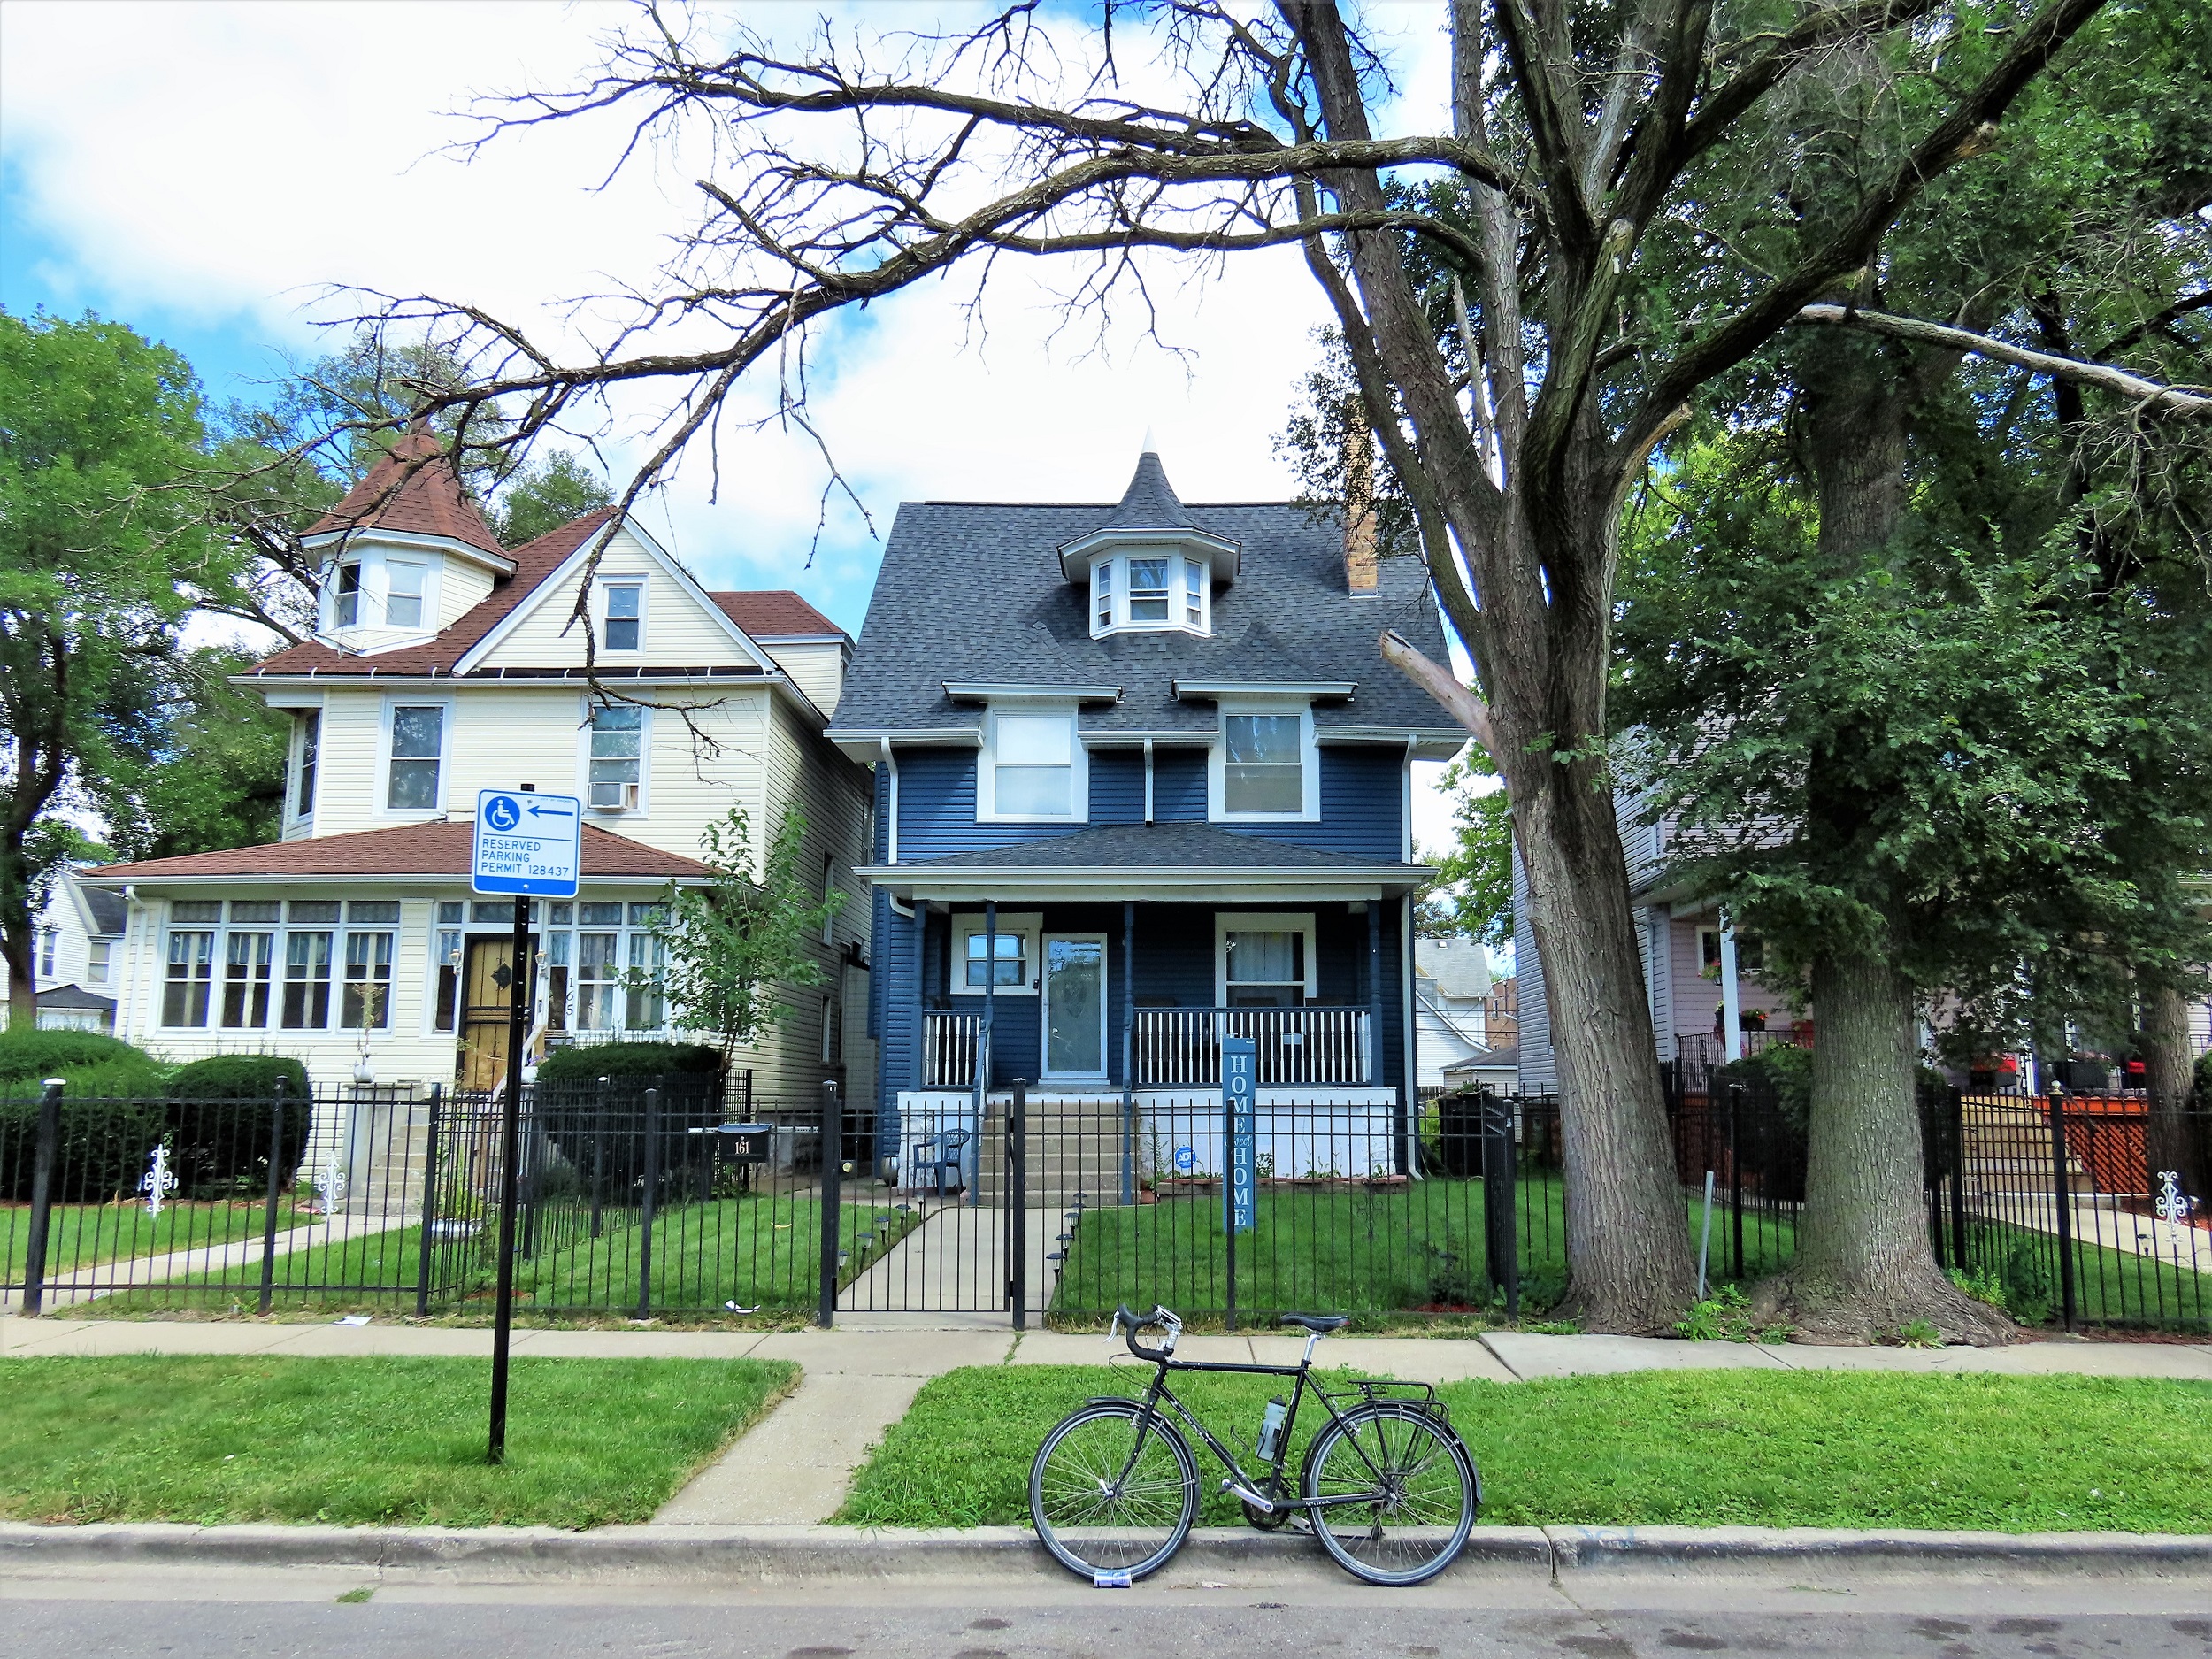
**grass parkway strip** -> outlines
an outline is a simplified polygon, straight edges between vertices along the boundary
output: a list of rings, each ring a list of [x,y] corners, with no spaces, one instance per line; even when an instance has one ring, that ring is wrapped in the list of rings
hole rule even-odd
[[[495,1469],[484,1463],[489,1362],[458,1358],[189,1357],[151,1356],[0,1360],[0,1519],[51,1522],[173,1521],[204,1525],[265,1522],[466,1526],[532,1525],[573,1528],[643,1521],[789,1390],[798,1368],[778,1361],[525,1358],[513,1361],[507,1463]]]
[[[1441,1392],[1484,1476],[1483,1523],[1513,1525],[1669,1525],[2192,1532],[2212,1532],[2212,1384],[2103,1378],[1718,1371],[1655,1372],[1448,1386]],[[1139,1394],[1129,1368],[1011,1366],[959,1370],[931,1380],[859,1474],[838,1521],[879,1527],[1025,1525],[1028,1463],[1048,1428],[1088,1395]],[[1174,1385],[1216,1430],[1236,1425],[1248,1439],[1281,1379],[1189,1375]],[[1210,1456],[1201,1449],[1203,1525],[1240,1523]],[[1302,1409],[1293,1471],[1322,1413]]]

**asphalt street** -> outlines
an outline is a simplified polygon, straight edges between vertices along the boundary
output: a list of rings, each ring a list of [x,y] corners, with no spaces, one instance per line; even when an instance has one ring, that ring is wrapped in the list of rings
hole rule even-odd
[[[644,1659],[1228,1659],[1305,1653],[1356,1659],[1663,1659],[1703,1653],[1964,1659],[2018,1655],[2044,1659],[2204,1659],[2212,1655],[2212,1583],[2133,1578],[1905,1578],[1793,1584],[1783,1575],[1611,1577],[1567,1590],[1531,1577],[1463,1574],[1416,1591],[1385,1592],[1307,1575],[1268,1585],[1170,1581],[1125,1591],[933,1580],[853,1582],[799,1591],[634,1583],[493,1585],[358,1582],[323,1569],[223,1573],[148,1571],[0,1577],[0,1652],[52,1659],[221,1655],[226,1659],[397,1659],[467,1653],[473,1659],[557,1659],[618,1654]]]

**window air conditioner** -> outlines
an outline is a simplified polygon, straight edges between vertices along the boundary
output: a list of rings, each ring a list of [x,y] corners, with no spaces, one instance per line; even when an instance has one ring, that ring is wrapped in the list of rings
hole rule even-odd
[[[590,787],[590,806],[594,810],[619,811],[635,810],[639,805],[640,786],[634,782],[595,782]]]

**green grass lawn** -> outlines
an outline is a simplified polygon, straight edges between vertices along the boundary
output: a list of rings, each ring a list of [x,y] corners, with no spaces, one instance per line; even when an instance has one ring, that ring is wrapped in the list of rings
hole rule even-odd
[[[0,1518],[36,1521],[320,1522],[337,1524],[591,1525],[643,1521],[781,1395],[797,1368],[773,1361],[517,1359],[513,1362],[506,1464],[485,1465],[489,1361],[450,1358],[303,1358],[147,1356],[0,1360]]]
[[[2156,1259],[2076,1239],[2074,1248],[2078,1316],[2082,1323],[2201,1332],[2212,1329],[2212,1275]],[[2040,1265],[2028,1270],[2033,1292],[2025,1303],[2008,1284],[2008,1299],[2016,1317],[2034,1313],[2039,1304],[2048,1304],[2048,1324],[2060,1318],[2056,1235],[2009,1224],[1974,1221],[1970,1259],[1994,1266],[2001,1278],[2009,1278],[2004,1264],[2024,1260]],[[2124,1215],[2104,1221],[2107,1226],[2126,1225],[2134,1218]]]
[[[339,1238],[319,1225],[303,1240],[296,1235],[280,1235],[274,1267],[273,1313],[390,1310],[396,1300],[403,1299],[411,1311],[420,1259],[420,1228],[412,1225]],[[257,1254],[254,1260],[189,1274],[66,1307],[72,1317],[129,1317],[169,1310],[257,1311],[262,1268]]]
[[[1433,1177],[1422,1181],[1368,1187],[1262,1185],[1254,1228],[1237,1239],[1236,1300],[1240,1310],[1315,1310],[1376,1316],[1415,1310],[1487,1305],[1492,1296],[1485,1266],[1483,1188],[1479,1181]],[[1089,1210],[1082,1217],[1052,1304],[1053,1315],[1070,1323],[1104,1317],[1123,1302],[1143,1308],[1156,1302],[1187,1313],[1218,1310],[1227,1306],[1227,1250],[1217,1191],[1145,1205]],[[1517,1205],[1517,1234],[1524,1310],[1540,1313],[1563,1294],[1567,1279],[1563,1183],[1555,1177],[1523,1181]],[[1747,1211],[1744,1269],[1747,1280],[1771,1271],[1794,1253],[1793,1229]],[[1716,1204],[1711,1257],[1717,1267],[1729,1264],[1730,1210]],[[1687,1200],[1694,1248],[1702,1198]]]
[[[1484,1478],[1488,1524],[1801,1526],[2202,1532],[2212,1530],[2212,1384],[2095,1378],[1718,1371],[1642,1373],[1506,1384],[1465,1383],[1441,1391]],[[963,1370],[931,1380],[860,1473],[839,1521],[885,1526],[1025,1525],[1027,1466],[1048,1426],[1089,1394],[1140,1393],[1147,1373],[1137,1368],[1008,1366]],[[1244,1450],[1278,1379],[1193,1376],[1175,1386],[1217,1432]],[[1204,1525],[1237,1523],[1210,1455],[1200,1446]],[[1302,1409],[1292,1467],[1313,1426]]]
[[[143,1200],[123,1203],[54,1206],[51,1212],[46,1270],[50,1279],[111,1262],[138,1259],[221,1244],[241,1238],[259,1238],[265,1224],[265,1209],[262,1202],[165,1203],[158,1217],[149,1217]],[[31,1216],[28,1204],[0,1205],[0,1282],[21,1283],[26,1268]],[[309,1214],[287,1206],[280,1207],[279,1227],[288,1229],[311,1220]]]

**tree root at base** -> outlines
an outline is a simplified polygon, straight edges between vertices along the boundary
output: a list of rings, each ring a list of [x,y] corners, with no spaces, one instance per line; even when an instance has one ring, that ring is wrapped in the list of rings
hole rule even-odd
[[[1916,1278],[1914,1283],[1878,1287],[1841,1286],[1783,1274],[1755,1285],[1751,1295],[1753,1320],[1763,1325],[1783,1324],[1793,1328],[1797,1341],[1851,1346],[1896,1345],[1918,1329],[1932,1328],[1946,1345],[2001,1347],[2017,1339],[2021,1328],[2005,1314],[1970,1297],[1939,1277]]]

